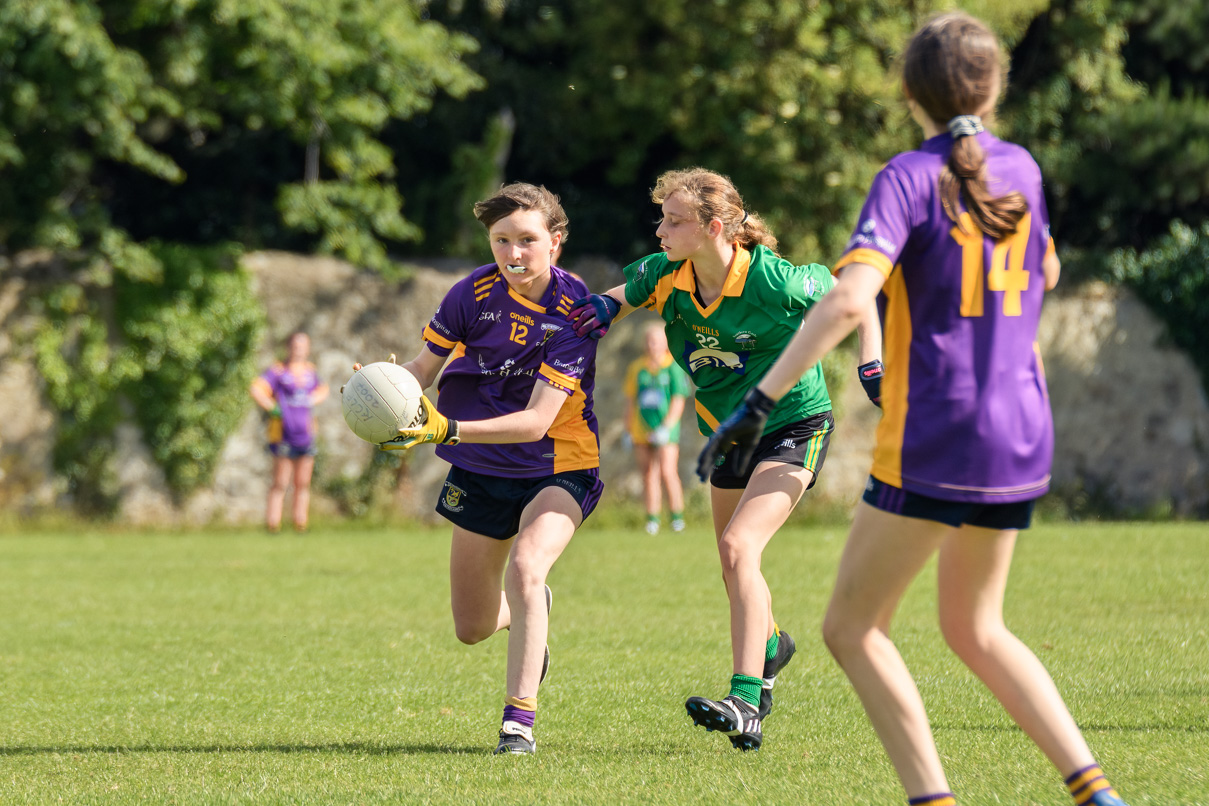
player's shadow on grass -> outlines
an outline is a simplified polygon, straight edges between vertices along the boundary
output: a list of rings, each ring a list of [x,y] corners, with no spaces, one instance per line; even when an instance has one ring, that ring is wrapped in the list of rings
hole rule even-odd
[[[1079,724],[1080,729],[1085,732],[1101,732],[1110,733],[1114,732],[1133,733],[1161,732],[1182,733],[1209,733],[1209,723],[1205,724],[1181,725],[1146,724],[1124,725]],[[1022,729],[1013,724],[955,724],[933,723],[933,731],[947,730],[957,732],[1009,732],[1022,733]]]
[[[0,747],[0,756],[9,756],[63,754],[87,754],[111,755],[148,753],[202,754],[239,753],[315,754],[340,753],[356,755],[479,755],[485,752],[483,746],[455,746],[428,744],[411,744],[389,745],[352,742],[320,744],[242,744],[190,745],[95,745],[27,746]]]

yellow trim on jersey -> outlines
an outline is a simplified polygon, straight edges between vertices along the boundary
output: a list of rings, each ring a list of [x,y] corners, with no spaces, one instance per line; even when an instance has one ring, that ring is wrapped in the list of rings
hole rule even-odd
[[[716,430],[719,425],[719,420],[704,407],[699,397],[695,399],[696,414],[710,427],[711,431]],[[704,431],[700,432],[704,435]]]
[[[908,407],[909,365],[912,331],[908,297],[902,270],[900,266],[892,272],[883,288],[887,301],[885,312],[883,363],[886,371],[881,386],[883,413],[877,429],[872,476],[896,488],[902,488],[902,451]]]
[[[476,282],[474,286],[474,293],[476,302],[484,299],[490,294],[491,290],[496,283],[503,281],[503,275],[498,271],[485,277]]]
[[[553,385],[565,391],[572,391],[578,387],[579,381],[557,370],[545,363],[541,363],[538,374],[544,377]]]
[[[464,356],[466,352],[466,348],[465,343],[459,342],[451,355],[451,360],[455,360],[460,358]]]
[[[1047,242],[1047,246],[1043,259],[1048,257],[1052,254],[1056,252],[1056,249],[1054,241],[1052,237],[1050,237]]]
[[[557,473],[575,470],[581,470],[599,467],[599,443],[584,418],[586,403],[586,395],[581,387],[577,385],[570,397],[564,404],[547,434],[554,441],[553,450],[554,456],[552,472]]]
[[[642,369],[646,362],[646,357],[640,357],[631,362],[627,371],[623,389],[627,398],[635,399],[637,392],[637,376]]]
[[[893,270],[893,265],[890,259],[882,253],[872,249],[858,248],[848,252],[838,261],[832,269],[832,274],[837,275],[842,268],[853,263],[862,263],[872,266],[888,278]]]
[[[652,309],[661,314],[673,288],[673,274],[668,274],[659,278],[654,291],[640,307],[648,309]],[[629,313],[628,311],[624,311],[613,321],[616,321]]]
[[[696,280],[691,261],[687,260],[672,273],[675,289],[688,292],[701,316],[707,318],[719,307],[723,298],[741,296],[750,266],[751,256],[747,250],[735,244],[735,252],[720,294],[709,306],[703,308],[696,295]]]
[[[509,286],[507,290],[510,296],[516,301],[526,307],[534,311],[542,313],[547,313],[547,309],[537,303],[531,301],[522,296]]]
[[[446,349],[452,349],[459,343],[442,336],[435,332],[430,325],[426,325],[422,334],[422,338]]]

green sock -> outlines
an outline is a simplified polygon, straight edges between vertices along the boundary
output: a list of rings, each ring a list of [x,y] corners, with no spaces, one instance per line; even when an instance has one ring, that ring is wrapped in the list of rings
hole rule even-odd
[[[759,707],[762,682],[761,678],[736,674],[731,677],[731,686],[730,695],[738,697],[754,707]]]
[[[672,512],[672,520],[684,520],[684,512]]]
[[[766,649],[765,660],[771,660],[775,657],[779,644],[779,631],[774,624],[774,630],[772,636],[766,641]]]
[[[660,514],[650,514],[650,512],[647,516],[647,521],[649,522],[660,523]]]

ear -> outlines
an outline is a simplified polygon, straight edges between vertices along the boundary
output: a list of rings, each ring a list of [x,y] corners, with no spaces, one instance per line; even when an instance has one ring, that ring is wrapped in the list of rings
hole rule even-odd
[[[551,255],[560,247],[563,236],[561,232],[556,232],[551,234],[551,244],[552,242]]]
[[[718,218],[713,218],[706,227],[706,234],[711,238],[716,238],[720,237],[724,230],[724,225]]]

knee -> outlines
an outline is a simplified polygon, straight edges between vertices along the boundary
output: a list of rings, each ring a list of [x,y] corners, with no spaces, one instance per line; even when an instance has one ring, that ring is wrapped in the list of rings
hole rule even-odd
[[[843,665],[847,659],[855,656],[864,651],[865,638],[870,628],[859,624],[847,617],[843,611],[833,605],[826,613],[822,626],[823,641],[836,661]]]
[[[488,625],[477,623],[471,623],[466,620],[459,620],[455,618],[455,634],[459,642],[468,645],[476,644],[485,640],[494,634],[494,625],[488,626]]]
[[[541,589],[545,583],[546,569],[542,563],[524,553],[519,553],[514,556],[509,564],[505,577],[506,592],[510,597],[536,589]]]
[[[718,543],[718,550],[724,579],[732,579],[754,561],[758,564],[758,555],[754,555],[741,541],[732,539],[730,535],[725,535]]]
[[[988,655],[997,638],[1007,628],[1000,622],[976,619],[968,614],[947,616],[942,614],[940,624],[943,637],[952,651],[968,665],[976,665],[979,659]]]

